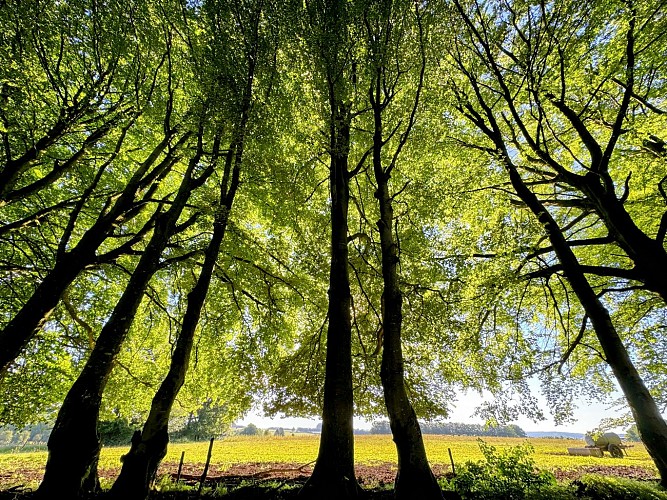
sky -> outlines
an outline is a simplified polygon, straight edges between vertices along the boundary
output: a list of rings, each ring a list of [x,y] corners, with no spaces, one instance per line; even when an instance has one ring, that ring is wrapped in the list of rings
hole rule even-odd
[[[618,410],[611,409],[612,404],[621,394],[616,394],[609,397],[608,402],[601,403],[596,401],[592,402],[583,398],[575,401],[577,407],[574,413],[575,422],[557,426],[550,417],[542,397],[537,395],[547,420],[535,422],[527,418],[521,418],[511,423],[518,424],[525,432],[545,431],[585,433],[598,427],[602,419],[620,417]],[[459,393],[458,400],[447,421],[454,422],[483,424],[483,420],[473,416],[476,407],[484,401],[483,397],[473,392]],[[290,428],[299,427],[312,428],[316,426],[319,419],[294,418],[269,418],[261,416],[260,412],[251,412],[244,419],[237,422],[238,425],[247,425],[253,422],[258,428],[279,427]],[[370,429],[371,423],[355,417],[354,427],[358,429]],[[624,428],[609,429],[618,432],[624,432]]]

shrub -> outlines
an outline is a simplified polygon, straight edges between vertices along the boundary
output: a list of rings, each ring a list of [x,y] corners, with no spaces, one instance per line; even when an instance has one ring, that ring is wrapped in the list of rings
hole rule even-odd
[[[643,482],[635,481],[623,478],[592,475],[585,475],[573,483],[579,488],[576,496],[593,500],[667,500],[667,491],[659,489],[656,483]]]
[[[540,490],[549,489],[556,485],[555,477],[549,471],[537,471],[531,455],[534,449],[529,444],[513,447],[499,453],[494,446],[486,444],[483,440],[478,439],[478,445],[485,459],[477,462],[467,462],[458,468],[457,474],[451,481],[450,486],[466,498],[504,500],[515,500],[534,497]]]
[[[100,421],[98,424],[98,430],[100,437],[101,443],[106,446],[116,446],[129,444],[133,434],[139,427],[137,424],[134,424],[123,418],[117,418],[110,421]]]

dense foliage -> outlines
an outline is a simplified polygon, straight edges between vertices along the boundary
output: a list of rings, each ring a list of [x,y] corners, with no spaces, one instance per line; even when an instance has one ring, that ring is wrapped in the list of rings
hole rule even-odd
[[[504,1],[318,0],[280,2],[269,0],[7,0],[0,4],[0,427],[54,422],[49,467],[84,456],[69,487],[95,488],[100,436],[121,434],[129,421],[141,428],[130,455],[154,471],[170,437],[201,438],[219,432],[252,407],[297,416],[324,415],[325,437],[340,441],[330,448],[351,459],[351,413],[369,418],[388,418],[411,460],[421,453],[421,473],[430,476],[420,436],[443,428],[417,422],[445,417],[463,388],[495,397],[477,411],[498,429],[521,436],[521,428],[499,427],[522,414],[540,420],[548,410],[558,423],[572,418],[574,396],[603,399],[620,386],[637,429],[667,482],[667,427],[660,412],[666,403],[665,318],[667,311],[667,139],[665,129],[667,14],[664,4],[629,0]],[[540,408],[530,380],[537,380],[549,408]]]
[[[534,462],[530,456],[533,451],[530,445],[514,447],[499,453],[494,446],[490,445],[479,439],[478,443],[484,459],[477,462],[467,462],[461,467],[451,482],[454,489],[463,493],[465,497],[485,499],[513,499],[534,498],[550,486],[555,486],[555,478],[549,471],[536,471]]]

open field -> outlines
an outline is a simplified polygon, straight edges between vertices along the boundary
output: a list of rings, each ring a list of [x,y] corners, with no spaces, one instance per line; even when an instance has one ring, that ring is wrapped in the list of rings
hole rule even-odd
[[[244,470],[254,473],[264,468],[293,468],[313,462],[317,455],[319,436],[313,435],[288,436],[282,437],[267,436],[257,437],[231,436],[215,442],[209,475],[214,476],[233,469],[237,473]],[[644,447],[637,443],[628,450],[629,457],[614,459],[605,454],[604,458],[568,456],[567,447],[584,445],[581,441],[564,439],[531,439],[486,437],[483,441],[500,449],[529,443],[535,450],[533,457],[538,468],[554,471],[559,478],[566,479],[577,477],[578,472],[598,472],[603,474],[642,478],[657,477],[655,468]],[[35,488],[41,478],[46,460],[46,451],[32,452],[0,453],[0,490],[19,485]],[[437,475],[450,471],[448,447],[452,452],[456,464],[483,459],[476,438],[463,436],[446,436],[426,435],[424,439],[428,454]],[[375,466],[385,471],[380,480],[390,480],[397,459],[393,443],[389,435],[365,435],[355,437],[355,458],[362,472],[370,470]],[[175,473],[182,451],[185,451],[184,472],[193,475],[201,474],[206,457],[208,442],[196,443],[178,443],[172,444],[160,470],[161,474]],[[99,466],[103,484],[110,482],[119,471],[121,455],[127,452],[127,447],[103,448]],[[299,473],[309,474],[311,467],[303,467]],[[250,468],[239,464],[253,464]]]

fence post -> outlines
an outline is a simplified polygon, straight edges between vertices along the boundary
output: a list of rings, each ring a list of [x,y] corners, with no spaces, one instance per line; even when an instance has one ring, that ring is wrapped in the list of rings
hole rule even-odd
[[[214,441],[214,436],[210,440],[207,457],[203,473],[201,477],[200,483],[198,491],[198,496],[200,496],[202,491],[203,487],[207,474],[211,458],[212,453],[212,449]]]

